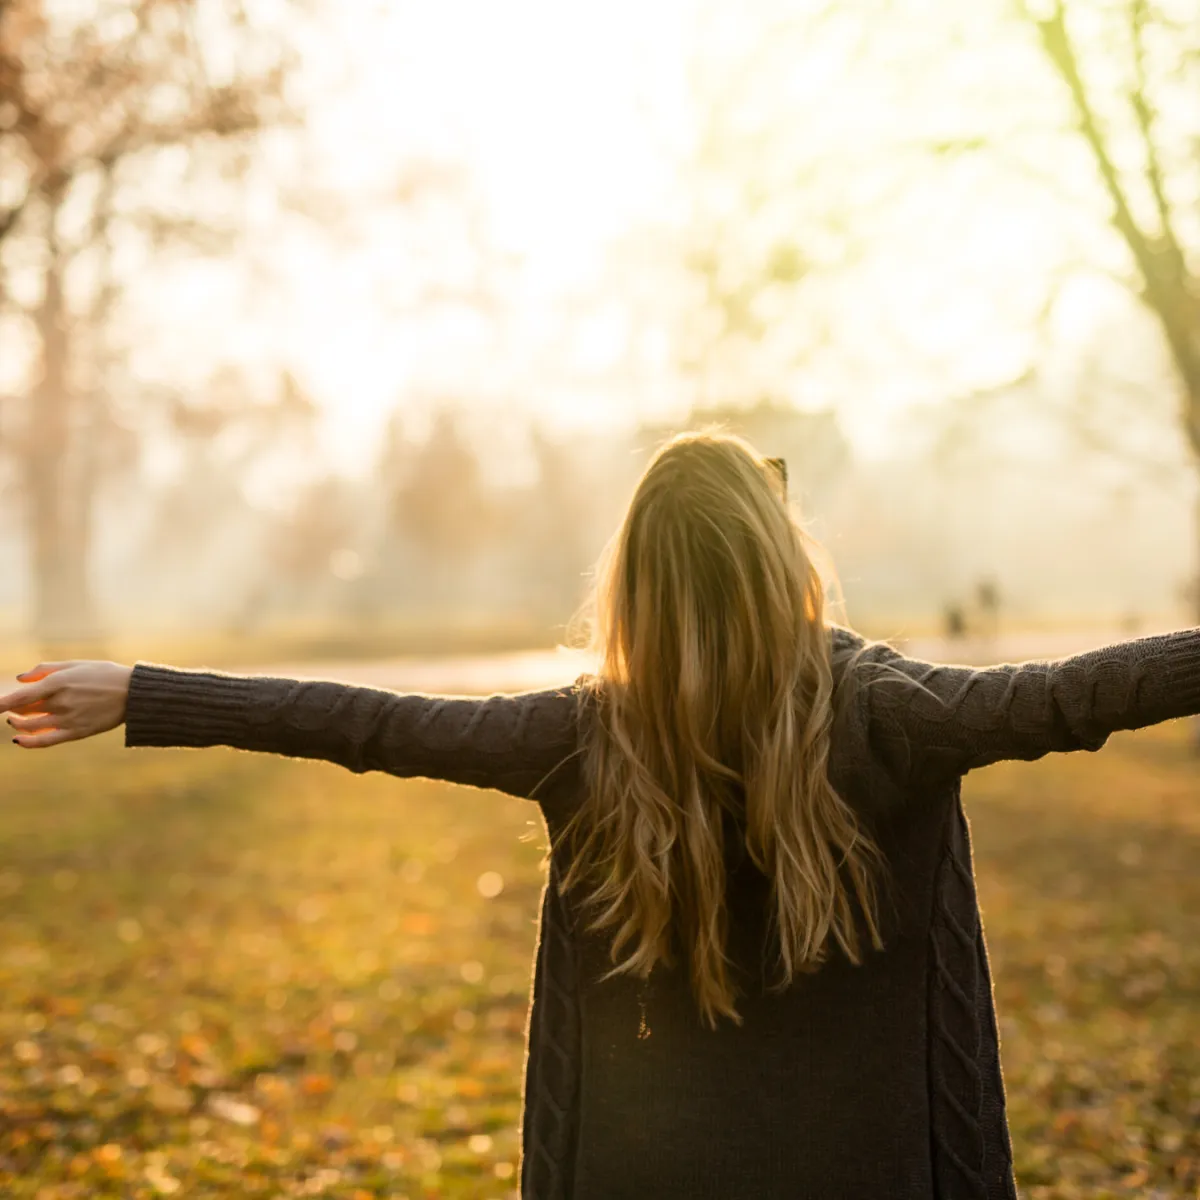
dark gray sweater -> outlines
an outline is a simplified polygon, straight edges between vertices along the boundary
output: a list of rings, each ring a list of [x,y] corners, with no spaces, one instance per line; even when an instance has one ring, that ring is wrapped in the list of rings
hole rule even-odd
[[[837,694],[848,698],[833,729],[829,777],[876,837],[890,864],[882,950],[856,968],[837,956],[782,994],[768,992],[775,966],[763,956],[768,881],[744,858],[729,877],[730,952],[740,975],[742,1025],[708,1030],[699,1021],[684,971],[656,969],[647,985],[625,977],[597,982],[609,963],[606,946],[577,923],[574,899],[557,895],[564,864],[552,856],[542,907],[528,1034],[522,1140],[522,1196],[539,1200],[732,1200],[748,1198],[1003,1200],[1015,1196],[991,982],[976,896],[960,780],[966,771],[1003,759],[1036,759],[1051,751],[1098,750],[1111,733],[1200,712],[1200,629],[1141,638],[1069,658],[981,669],[920,663],[840,627],[831,627]],[[580,800],[579,734],[584,707],[576,687],[480,699],[406,695],[333,683],[229,676],[137,664],[125,719],[128,746],[228,746],[333,761],[350,769],[447,780],[535,799],[553,836]]]

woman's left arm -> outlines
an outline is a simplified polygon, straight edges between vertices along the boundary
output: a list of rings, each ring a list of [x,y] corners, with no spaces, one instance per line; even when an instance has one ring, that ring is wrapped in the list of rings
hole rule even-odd
[[[222,746],[334,762],[356,773],[377,770],[401,777],[425,776],[537,799],[553,777],[574,759],[577,747],[577,692],[573,686],[528,693],[473,698],[408,694],[331,682],[230,675],[140,663],[130,670],[113,664],[74,663],[2,699],[0,703],[18,710],[39,706],[64,735],[56,740],[75,740],[125,723],[126,746]],[[54,744],[34,732],[20,740],[31,745]]]
[[[1071,656],[981,668],[908,659],[883,642],[868,646],[861,657],[869,725],[876,750],[902,775],[952,776],[1005,759],[1034,760],[1052,752],[1098,750],[1115,731],[1137,729],[1175,718],[1200,713],[1200,627],[1132,639]]]

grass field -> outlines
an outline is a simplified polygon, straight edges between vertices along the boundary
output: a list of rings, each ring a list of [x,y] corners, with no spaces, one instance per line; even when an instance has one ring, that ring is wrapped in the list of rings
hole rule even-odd
[[[529,968],[535,937],[544,835],[534,807],[491,794],[223,751],[125,751],[116,737],[47,753],[7,752],[0,818],[0,1193],[14,1197],[294,1196],[508,1198],[516,1195],[517,1129]],[[996,986],[1018,1176],[1025,1197],[1196,1197],[1200,1190],[1200,761],[1191,757],[1182,723],[1114,738],[1102,753],[995,767],[968,779],[967,797]]]

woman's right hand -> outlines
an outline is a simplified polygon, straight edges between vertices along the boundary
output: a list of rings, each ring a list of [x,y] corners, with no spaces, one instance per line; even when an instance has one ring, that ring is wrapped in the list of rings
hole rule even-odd
[[[23,685],[0,697],[0,711],[9,711],[8,723],[20,735],[12,740],[24,748],[41,748],[88,737],[116,728],[124,721],[132,667],[108,661],[74,661],[58,663],[43,663],[16,676]]]

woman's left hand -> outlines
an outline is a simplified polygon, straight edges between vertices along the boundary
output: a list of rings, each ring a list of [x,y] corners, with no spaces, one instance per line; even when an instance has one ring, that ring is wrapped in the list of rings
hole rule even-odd
[[[23,685],[0,697],[0,711],[9,711],[8,723],[20,734],[13,741],[24,748],[41,748],[88,737],[116,728],[124,721],[132,667],[100,660],[55,663],[43,663],[16,677]]]

